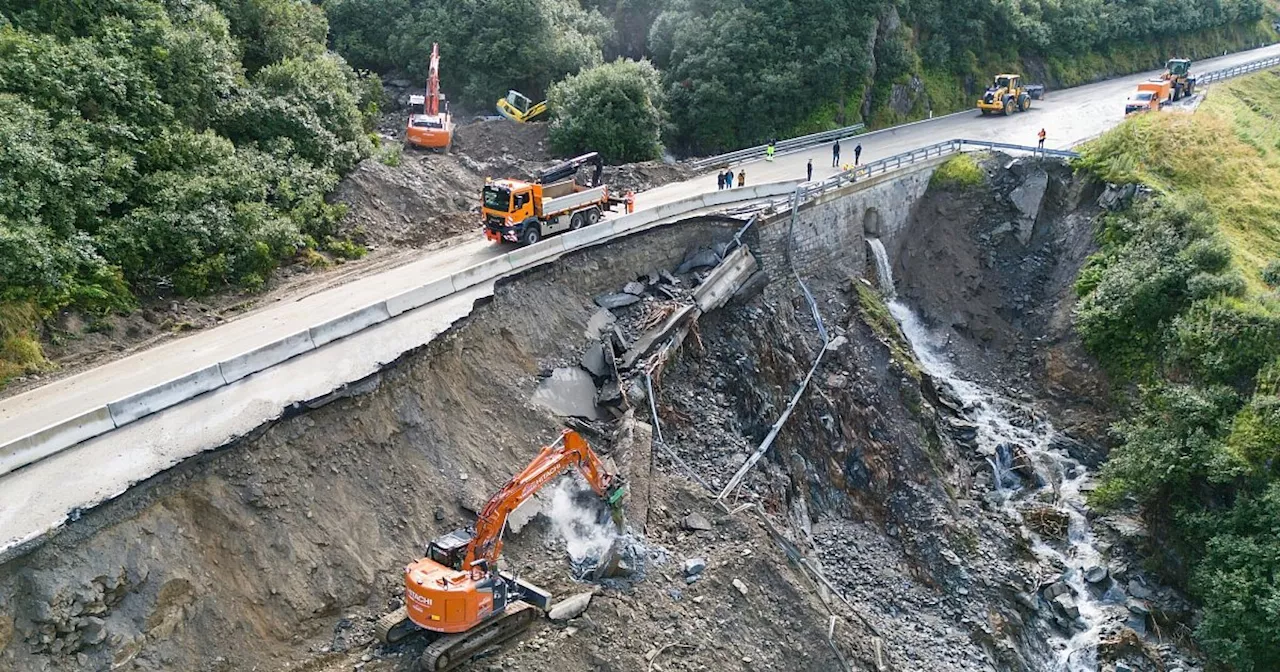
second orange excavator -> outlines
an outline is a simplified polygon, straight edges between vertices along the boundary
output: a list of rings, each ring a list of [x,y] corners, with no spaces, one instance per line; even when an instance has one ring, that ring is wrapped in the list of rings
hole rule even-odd
[[[486,503],[473,528],[457,530],[436,539],[428,545],[425,557],[405,567],[405,606],[384,616],[377,624],[377,637],[384,643],[394,643],[415,632],[424,630],[432,637],[419,662],[420,669],[431,672],[443,672],[463,664],[476,653],[518,634],[552,604],[549,593],[497,569],[502,546],[502,534],[509,514],[541,488],[572,466],[578,469],[594,491],[606,501],[617,517],[626,488],[622,477],[610,473],[582,436],[571,430],[564,430],[556,442],[543,448],[537,457]]]
[[[444,95],[440,92],[439,77],[439,55],[438,44],[433,44],[433,48],[429,68],[426,96],[410,95],[410,113],[407,123],[405,141],[406,145],[426,148],[443,149],[447,152],[451,146],[454,125]]]

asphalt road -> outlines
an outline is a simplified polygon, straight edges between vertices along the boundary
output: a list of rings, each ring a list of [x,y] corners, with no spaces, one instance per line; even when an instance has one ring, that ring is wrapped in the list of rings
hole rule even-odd
[[[474,239],[455,246],[428,252],[415,262],[294,301],[280,301],[227,324],[185,337],[0,401],[0,436],[19,438],[72,415],[86,411],[246,351],[492,257],[505,251],[477,235]],[[1123,118],[1123,101],[1137,83],[1154,75],[1155,71],[1071,89],[1050,92],[1029,111],[1008,117],[981,117],[976,110],[872,133],[842,141],[843,160],[851,160],[855,143],[863,146],[862,160],[867,161],[948,139],[961,138],[1033,145],[1040,128],[1046,129],[1049,148],[1065,148],[1105,131]],[[807,160],[813,159],[815,179],[822,179],[839,171],[832,167],[829,144],[778,156],[774,162],[753,161],[733,166],[744,169],[751,184],[803,178]],[[636,207],[640,210],[716,189],[714,172],[701,177],[637,194]],[[1196,63],[1194,71],[1203,72],[1280,54],[1280,44]]]

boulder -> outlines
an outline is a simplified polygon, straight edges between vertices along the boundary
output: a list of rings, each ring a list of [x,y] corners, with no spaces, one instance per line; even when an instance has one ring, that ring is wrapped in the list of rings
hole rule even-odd
[[[609,377],[612,373],[606,356],[604,344],[599,341],[588,346],[581,359],[581,366],[595,377],[601,379]]]
[[[1063,593],[1052,599],[1055,606],[1066,618],[1073,620],[1079,618],[1080,612],[1073,597],[1068,593]]]
[[[1020,213],[1020,217],[1016,223],[1016,236],[1021,244],[1026,245],[1030,240],[1034,225],[1038,217],[1048,185],[1048,174],[1041,170],[1035,170],[1029,174],[1023,182],[1010,193],[1010,200]]]
[[[608,293],[597,296],[594,300],[597,305],[606,309],[614,309],[624,307],[637,303],[642,299],[635,295],[624,293]]]
[[[713,524],[703,516],[695,512],[688,515],[682,521],[682,527],[687,530],[696,531],[708,531],[713,529]]]
[[[644,296],[646,288],[645,285],[639,282],[633,281],[627,283],[623,288],[623,293],[639,296]]]
[[[1092,565],[1084,568],[1084,576],[1087,582],[1094,584],[1102,583],[1108,576],[1108,571],[1105,567],[1098,565]]]
[[[563,600],[557,602],[548,613],[548,618],[553,621],[565,621],[575,618],[585,612],[589,605],[594,593],[588,592],[579,593]]]
[[[686,577],[693,577],[701,574],[706,569],[706,561],[702,558],[691,558],[686,560],[683,566],[683,570]]]

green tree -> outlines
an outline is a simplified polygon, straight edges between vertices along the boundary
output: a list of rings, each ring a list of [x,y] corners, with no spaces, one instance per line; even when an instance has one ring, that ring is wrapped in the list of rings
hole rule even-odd
[[[326,0],[324,7],[328,15],[335,45],[356,67],[382,71],[398,69],[418,79],[426,79],[432,43],[440,44],[442,90],[473,109],[489,110],[508,89],[517,89],[532,97],[545,93],[552,82],[601,62],[602,42],[610,27],[600,14],[583,10],[577,0],[457,0],[445,3],[423,0]]]
[[[619,59],[613,62],[587,69],[552,86],[549,95],[549,102],[554,115],[550,127],[550,140],[557,151],[567,154],[598,150],[606,160],[613,163],[656,159],[661,153],[660,137],[662,128],[662,93],[659,75],[650,62]]]

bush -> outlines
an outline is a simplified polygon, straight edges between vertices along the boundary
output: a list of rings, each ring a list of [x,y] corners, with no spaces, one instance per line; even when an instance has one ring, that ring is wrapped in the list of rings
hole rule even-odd
[[[619,60],[588,69],[554,84],[549,93],[549,106],[554,111],[549,131],[551,143],[557,151],[568,154],[597,150],[610,164],[655,159],[661,154],[660,136],[663,116],[659,74],[648,61]]]
[[[971,154],[962,153],[953,157],[938,167],[931,179],[931,187],[966,189],[977,188],[984,184],[987,177],[978,162]]]
[[[130,309],[136,294],[212,292],[228,285],[261,286],[278,261],[295,255],[308,233],[319,239],[331,234],[341,209],[323,202],[342,174],[369,152],[367,130],[381,94],[378,82],[357,76],[341,59],[324,51],[325,19],[313,6],[293,0],[217,0],[217,7],[202,1],[121,0],[109,3],[29,3],[0,25],[0,212],[0,302],[28,303],[42,316],[69,305],[96,314]]]
[[[1280,260],[1273,260],[1266,265],[1262,272],[1262,279],[1269,287],[1276,288],[1280,288]]]
[[[1213,235],[1214,219],[1198,198],[1167,197],[1143,203],[1125,215],[1108,218],[1098,235],[1105,249],[1093,257],[1076,282],[1077,293],[1082,297],[1076,308],[1076,325],[1085,345],[1115,372],[1134,372],[1157,361],[1164,348],[1164,326],[1190,303],[1193,294],[1188,287],[1194,277],[1222,270],[1229,253]],[[1204,280],[1196,281],[1203,292]]]

